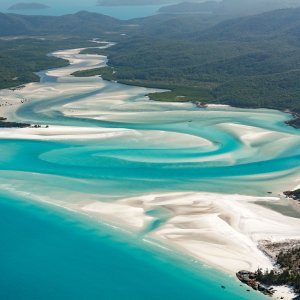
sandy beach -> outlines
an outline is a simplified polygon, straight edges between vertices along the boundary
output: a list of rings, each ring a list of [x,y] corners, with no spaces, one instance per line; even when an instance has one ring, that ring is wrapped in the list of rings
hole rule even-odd
[[[272,261],[257,248],[260,240],[277,241],[292,239],[300,239],[300,219],[287,216],[256,203],[260,202],[275,204],[283,200],[277,194],[264,197],[235,194],[210,193],[190,190],[186,192],[155,193],[120,199],[110,202],[88,199],[72,204],[56,199],[51,199],[51,203],[78,212],[87,214],[92,217],[138,234],[184,253],[200,261],[209,267],[213,267],[232,275],[242,269],[254,271],[258,268],[273,268]],[[203,151],[216,151],[220,146],[214,141],[182,131],[177,133],[170,125],[170,131],[117,128],[87,127],[51,125],[47,128],[10,128],[0,129],[0,139],[55,140],[90,140],[105,141],[118,138],[131,139],[134,146],[137,141],[143,141],[138,147],[148,146],[154,149],[175,149],[183,146]],[[32,83],[19,90],[3,90],[0,94],[0,117],[12,117],[17,108],[29,101],[54,99],[58,95],[65,96],[95,91],[105,84],[98,81],[83,79],[75,86],[67,82],[72,73],[76,71],[105,66],[107,61],[105,57],[94,55],[79,55],[81,49],[57,51],[54,55],[70,60],[70,66],[56,70],[47,71],[47,75],[57,77],[57,82],[43,85]],[[191,157],[185,161],[196,162],[225,162],[230,166],[249,157],[263,158],[272,146],[272,153],[268,154],[268,159],[279,156],[282,142],[291,147],[297,144],[298,137],[285,132],[278,133],[267,128],[255,128],[249,126],[224,122],[216,126],[232,136],[243,146],[228,153],[219,153],[205,157]],[[97,98],[89,97],[85,101],[63,105],[63,115],[119,122],[128,122],[136,116],[136,124],[145,122],[153,117],[156,112],[148,113],[138,112],[123,113],[120,104],[124,105],[124,110],[130,105],[121,101],[125,95],[121,93],[113,92],[103,99],[103,109],[89,107],[97,104]],[[288,288],[280,288],[275,296],[280,298],[283,294],[286,299],[292,298]],[[141,155],[135,158],[129,157],[127,161],[151,162],[151,157],[146,158]],[[170,123],[177,118],[180,124],[180,112],[172,111],[168,115]],[[111,110],[111,98],[119,109],[108,113],[107,105]],[[180,161],[180,158],[167,157],[163,160],[175,163]],[[292,185],[300,180],[292,174]],[[160,163],[160,159],[152,158],[153,162]],[[194,128],[189,122],[186,128]],[[159,104],[168,106],[171,111],[171,104]],[[277,189],[285,190],[285,186]],[[212,119],[215,115],[211,111]],[[256,146],[260,145],[259,152]],[[175,103],[174,107],[180,106]]]
[[[126,227],[129,230],[140,233],[146,231],[152,224],[159,219],[148,215],[149,210],[168,210],[168,216],[159,228],[149,232],[148,237],[168,247],[172,247],[193,257],[210,267],[214,267],[232,275],[242,269],[254,271],[259,268],[272,269],[273,265],[270,259],[257,248],[258,242],[262,240],[267,240],[273,242],[292,239],[300,239],[300,219],[286,217],[281,214],[255,204],[256,200],[275,203],[281,199],[274,197],[253,197],[238,195],[232,195],[201,193],[175,193],[171,194],[163,194],[149,195],[133,198],[120,200],[114,203],[103,203],[95,202],[78,208],[97,217],[122,228]],[[288,286],[275,287],[274,299],[293,299],[295,295]]]
[[[232,274],[242,269],[255,271],[258,267],[271,268],[272,264],[269,258],[264,255],[257,247],[258,241],[263,240],[277,241],[279,240],[300,238],[299,228],[300,220],[284,216],[278,213],[255,204],[256,201],[276,202],[280,199],[273,197],[254,197],[238,195],[231,195],[204,193],[174,193],[170,194],[147,195],[139,197],[120,200],[114,203],[102,203],[96,202],[80,207],[80,209],[97,215],[120,226],[126,226],[135,231],[143,231],[157,218],[148,216],[147,212],[154,209],[158,210],[163,209],[169,212],[168,218],[161,226],[150,233],[150,237],[157,239],[167,244],[175,246],[199,259],[208,265],[216,267]]]

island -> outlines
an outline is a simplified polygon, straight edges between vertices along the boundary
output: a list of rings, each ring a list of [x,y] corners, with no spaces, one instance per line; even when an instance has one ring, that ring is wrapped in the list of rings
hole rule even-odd
[[[97,5],[102,6],[135,6],[150,5],[154,5],[169,4],[174,2],[171,0],[146,0],[144,1],[138,0],[99,0],[97,1]]]
[[[40,3],[33,2],[29,3],[22,2],[18,3],[17,3],[9,7],[8,10],[31,10],[44,9],[48,9],[49,7],[50,6]]]

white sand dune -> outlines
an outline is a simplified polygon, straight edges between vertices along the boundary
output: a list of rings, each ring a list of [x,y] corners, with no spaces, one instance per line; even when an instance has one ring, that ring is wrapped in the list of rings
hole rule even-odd
[[[155,217],[150,217],[146,212],[152,209],[162,209],[170,211],[170,217],[156,229],[147,233],[151,237],[169,245],[174,246],[207,264],[232,274],[242,269],[254,270],[259,267],[266,268],[272,268],[272,262],[257,247],[258,241],[263,240],[275,241],[289,239],[300,238],[300,219],[291,218],[255,204],[256,201],[266,201],[275,204],[279,199],[275,197],[257,197],[238,195],[230,195],[207,193],[186,193],[155,194],[120,200],[113,203],[97,202],[81,206],[80,210],[90,212],[107,221],[121,226],[125,226],[136,231],[143,231]]]

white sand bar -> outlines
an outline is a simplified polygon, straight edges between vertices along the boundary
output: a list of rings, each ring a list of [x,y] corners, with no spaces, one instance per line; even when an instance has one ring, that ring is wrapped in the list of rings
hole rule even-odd
[[[283,129],[279,132],[271,128],[274,116],[267,113],[262,116],[252,113],[251,119],[246,111],[231,111],[225,106],[209,106],[209,109],[200,111],[191,109],[192,104],[150,102],[144,95],[154,90],[141,88],[105,89],[109,84],[97,76],[89,78],[74,78],[71,74],[76,71],[107,66],[107,58],[103,56],[80,54],[82,48],[55,52],[55,56],[69,60],[70,66],[45,72],[45,74],[56,78],[56,82],[36,83],[27,84],[21,90],[0,90],[0,116],[14,116],[13,112],[21,105],[33,101],[46,101],[50,102],[58,97],[66,97],[88,93],[82,100],[45,108],[60,111],[63,115],[119,123],[123,122],[133,124],[157,125],[155,130],[145,130],[123,128],[80,127],[70,126],[44,125],[40,128],[3,128],[0,133],[0,138],[7,139],[48,140],[96,140],[103,146],[104,142],[112,149],[121,148],[119,138],[123,138],[125,149],[129,145],[134,149],[174,149],[182,147],[193,150],[190,158],[183,158],[185,162],[219,163],[224,166],[270,160],[277,157],[293,155],[288,150],[297,148],[299,137],[296,133]],[[103,200],[106,195],[93,195],[83,196],[75,203],[68,203],[64,197],[57,199],[48,195],[49,203],[82,212],[100,220],[141,234],[144,239],[149,238],[169,247],[173,247],[209,265],[231,274],[243,269],[272,268],[272,261],[257,248],[259,240],[279,241],[290,239],[300,239],[300,219],[285,216],[268,208],[255,204],[259,201],[269,204],[275,204],[281,200],[277,197],[265,197],[197,192],[155,193],[107,202]],[[168,161],[174,163],[181,162],[179,157],[137,154],[133,157],[115,152],[112,157],[130,161],[159,163]],[[216,151],[224,145],[217,138],[225,134],[238,144],[235,149],[206,156],[194,155],[196,148],[198,154]],[[274,183],[273,192],[281,192],[288,184],[293,185],[299,184],[299,177],[292,172],[284,177],[283,184]],[[242,178],[234,177],[234,185],[239,179],[244,187],[252,188],[250,179],[258,180],[259,174]],[[275,297],[291,298],[290,290],[285,286],[279,289]],[[246,124],[232,123],[231,113],[247,120]],[[212,128],[215,134],[210,140],[203,129]],[[256,127],[249,121],[265,120]],[[284,122],[285,116],[279,114],[275,120]],[[29,190],[26,195],[33,200],[35,195]],[[138,101],[130,99],[136,95],[142,95]],[[280,170],[274,176],[282,177],[284,171]],[[270,174],[260,174],[261,181]],[[110,139],[119,141],[109,144]],[[75,192],[69,198],[76,198]],[[101,88],[105,90],[98,93]]]
[[[124,226],[136,231],[144,231],[151,222],[157,218],[147,216],[147,211],[155,209],[167,210],[171,215],[157,228],[146,233],[151,237],[169,245],[174,246],[207,264],[232,274],[242,269],[255,270],[259,267],[266,268],[272,268],[272,262],[257,247],[257,242],[261,240],[280,241],[278,240],[300,238],[300,219],[288,217],[281,214],[255,204],[256,201],[264,201],[276,203],[279,199],[275,197],[257,197],[238,195],[226,195],[222,194],[190,192],[191,193],[173,193],[148,195],[116,201],[112,203],[96,202],[80,207],[80,210],[92,213],[102,219],[120,226]]]

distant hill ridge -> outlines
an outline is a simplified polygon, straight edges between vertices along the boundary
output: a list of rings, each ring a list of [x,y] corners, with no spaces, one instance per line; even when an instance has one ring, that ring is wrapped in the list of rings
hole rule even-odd
[[[84,12],[58,17],[27,16],[12,14],[0,14],[0,35],[4,36],[25,34],[29,35],[66,34],[83,37],[101,37],[103,33],[113,33],[115,38],[125,31],[127,35],[120,38],[115,46],[106,50],[109,60],[109,66],[105,69],[93,70],[94,74],[105,72],[106,79],[117,80],[124,83],[172,90],[167,94],[155,94],[153,99],[157,100],[184,101],[197,100],[218,102],[243,107],[264,107],[290,110],[300,114],[300,17],[300,8],[277,10],[257,15],[225,20],[217,16],[180,14],[181,15],[164,14],[127,21],[122,21],[94,13]]]
[[[9,13],[9,14],[0,13],[0,36],[30,34],[81,34],[95,35],[100,34],[104,31],[120,30],[120,28],[130,24],[139,25],[138,32],[148,35],[164,36],[182,37],[186,39],[190,36],[194,39],[227,39],[242,38],[243,36],[279,34],[277,32],[292,34],[298,39],[300,14],[300,7],[298,8],[277,10],[253,16],[230,19],[223,18],[218,16],[204,16],[195,14],[192,16],[185,14],[179,16],[165,15],[159,15],[126,21],[119,20],[109,16],[85,11],[81,11],[77,13],[60,16],[29,16]]]
[[[239,16],[243,16],[256,14],[270,11],[279,9],[300,7],[300,0],[224,0],[219,2],[211,0],[201,3],[195,1],[185,2],[180,3],[163,7],[158,10],[162,13],[172,13],[177,14],[190,13],[209,13],[222,15]]]
[[[300,7],[298,8],[286,9],[282,9],[264,13],[257,15],[227,20],[216,25],[208,29],[204,32],[199,33],[198,36],[192,35],[190,36],[199,40],[207,39],[212,40],[244,40],[261,37],[267,37],[269,39],[282,35],[293,37],[296,40],[300,41]]]
[[[15,14],[8,14],[0,13],[0,36],[17,35],[49,34],[71,34],[97,36],[105,31],[112,31],[119,27],[123,24],[122,21],[116,19],[108,16],[96,13],[92,13],[84,11],[77,12],[79,13],[60,16],[30,16]]]
[[[147,5],[155,5],[166,4],[170,4],[174,3],[173,0],[144,0],[146,1],[138,0],[98,0],[97,3],[97,5],[102,6],[133,6],[142,5],[140,6]]]

